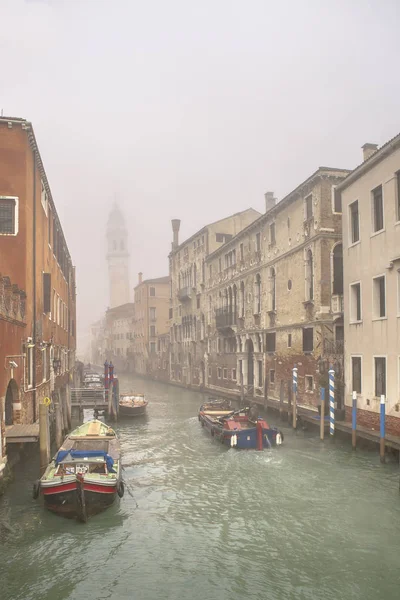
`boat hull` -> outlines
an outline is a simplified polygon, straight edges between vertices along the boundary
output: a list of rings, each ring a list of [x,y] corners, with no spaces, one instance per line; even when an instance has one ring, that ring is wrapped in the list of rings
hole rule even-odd
[[[78,483],[73,481],[52,487],[41,488],[45,507],[52,512],[71,518],[80,517],[82,512],[81,505],[78,499]],[[99,513],[106,509],[113,504],[117,497],[117,484],[112,486],[104,486],[93,483],[84,483],[83,488],[84,500],[86,513],[88,517]]]
[[[228,447],[233,447],[237,449],[257,449],[257,430],[256,426],[250,428],[238,430],[227,430],[221,425],[217,425],[214,420],[209,418],[205,415],[200,414],[199,417],[201,423],[213,437]],[[262,432],[263,448],[269,448],[272,446],[280,445],[283,441],[283,437],[280,431],[276,428],[262,428]]]
[[[146,414],[147,404],[142,405],[138,406],[128,406],[120,404],[119,405],[119,412],[120,416],[133,417],[138,417],[142,416]]]

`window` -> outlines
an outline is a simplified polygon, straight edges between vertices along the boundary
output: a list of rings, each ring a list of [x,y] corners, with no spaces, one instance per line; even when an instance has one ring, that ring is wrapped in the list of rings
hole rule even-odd
[[[275,383],[275,369],[271,369],[269,372],[269,381],[271,385],[274,385]]]
[[[260,359],[258,362],[258,386],[260,389],[263,385],[263,363]]]
[[[41,203],[43,208],[46,215],[47,217],[48,211],[48,198],[45,186],[42,180],[41,185]]]
[[[269,310],[274,311],[276,310],[276,273],[274,268],[271,268],[270,271],[269,283],[270,291],[270,295]]]
[[[236,381],[237,377],[237,373],[235,368],[233,368],[232,371],[232,380]]]
[[[382,394],[386,396],[386,357],[374,357],[375,377],[375,396],[379,398]]]
[[[292,347],[292,334],[288,334],[287,343],[287,347],[290,348]]]
[[[156,292],[155,287],[150,287],[149,290],[149,295],[150,297],[154,297],[156,296]]]
[[[172,319],[173,317],[173,308],[169,308],[169,319]]]
[[[221,379],[222,377],[222,370],[219,366],[217,369],[217,375],[218,379]]]
[[[217,243],[221,243],[224,242],[224,235],[220,233],[217,233],[216,236],[216,241]]]
[[[372,191],[372,226],[373,232],[377,232],[383,230],[384,226],[383,201],[383,190],[382,185],[380,185],[373,190]]]
[[[222,270],[222,260],[223,259],[219,258],[219,264],[218,262],[219,266],[219,272],[223,271]]]
[[[267,353],[271,353],[275,352],[276,346],[276,333],[274,332],[272,333],[267,333],[266,336],[266,349]]]
[[[333,294],[342,295],[343,293],[343,257],[342,244],[337,244],[333,250]]]
[[[244,248],[243,243],[241,243],[239,249],[240,256],[240,260],[243,261],[244,259]]]
[[[261,278],[259,274],[258,273],[255,280],[254,297],[254,314],[258,316],[261,312]]]
[[[228,379],[228,370],[229,369],[225,368],[223,370],[223,379]]]
[[[150,337],[155,337],[156,333],[156,329],[154,325],[151,325],[150,328]]]
[[[350,322],[359,322],[362,320],[361,299],[361,283],[355,283],[350,285]]]
[[[43,313],[51,313],[51,274],[49,273],[43,273]],[[51,314],[50,317],[51,319]]]
[[[276,241],[275,230],[275,223],[271,223],[269,227],[270,237],[270,243],[271,245],[275,245]]]
[[[152,354],[156,353],[156,343],[154,342],[150,342],[150,353]]]
[[[305,220],[308,220],[312,218],[313,216],[313,207],[312,196],[311,194],[305,198]]]
[[[314,298],[314,286],[313,259],[313,255],[311,249],[308,249],[306,253],[305,277],[306,289],[305,298],[306,302],[311,302]]]
[[[149,310],[150,315],[150,320],[155,321],[156,319],[156,308],[154,307],[150,307]]]
[[[42,381],[45,382],[47,378],[47,349],[46,347],[42,349]]]
[[[212,276],[212,264],[210,264],[209,267],[209,278],[213,277]]]
[[[239,302],[239,318],[244,318],[245,314],[245,291],[244,282],[242,281],[240,285]]]
[[[51,211],[49,208],[48,215],[48,243],[51,248],[51,238],[52,224],[52,220]]]
[[[352,379],[352,390],[360,394],[362,393],[362,360],[360,356],[351,356]]]
[[[349,211],[350,233],[350,243],[353,244],[360,240],[359,227],[359,219],[358,200],[349,205]]]
[[[332,186],[332,209],[333,213],[342,213],[342,202],[341,193],[338,191],[336,186]]]
[[[305,391],[308,392],[313,392],[314,388],[313,376],[307,375],[305,377]]]
[[[397,171],[396,176],[396,220],[400,222],[400,171]]]
[[[196,305],[197,309],[200,309],[200,295],[201,294],[197,295],[196,300]]]
[[[16,235],[18,232],[18,228],[17,209],[18,199],[14,197],[0,197],[0,234],[5,235]]]
[[[311,327],[307,328],[303,328],[303,352],[312,352],[313,350],[313,329],[314,328]]]
[[[61,323],[61,300],[59,296],[57,296],[57,324],[60,325]]]
[[[28,344],[27,351],[27,382],[28,388],[32,388],[33,386],[33,355],[34,347],[32,344]]]
[[[256,252],[261,252],[261,235],[262,234],[258,233],[256,235]]]
[[[385,286],[385,276],[381,276],[373,279],[373,308],[374,318],[382,318],[386,316],[386,309]]]
[[[208,368],[208,377],[211,378],[212,376],[212,368],[210,365]]]

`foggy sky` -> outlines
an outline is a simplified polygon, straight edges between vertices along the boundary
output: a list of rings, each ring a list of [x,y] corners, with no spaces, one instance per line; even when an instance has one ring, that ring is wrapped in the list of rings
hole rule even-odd
[[[108,211],[116,197],[124,211],[131,236],[131,289],[136,283],[138,270],[148,277],[167,275],[171,236],[170,218],[182,218],[181,241],[206,223],[251,206],[263,212],[263,193],[270,189],[280,199],[321,165],[351,169],[361,162],[361,145],[367,142],[382,144],[400,131],[400,98],[399,49],[400,1],[394,0],[279,0],[157,0],[0,0],[0,107],[6,116],[24,117],[32,121],[56,205],[77,272],[78,290],[78,329],[82,336],[90,322],[100,317],[108,303],[105,232]]]

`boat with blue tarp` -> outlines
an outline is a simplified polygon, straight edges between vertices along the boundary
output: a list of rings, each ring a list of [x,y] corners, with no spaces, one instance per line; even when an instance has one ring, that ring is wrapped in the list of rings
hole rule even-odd
[[[206,428],[215,439],[228,446],[239,449],[255,449],[260,450],[271,447],[281,445],[284,438],[283,434],[277,427],[271,427],[263,417],[257,416],[257,406],[242,408],[236,411],[230,410],[226,405],[209,402],[202,405],[199,410],[199,420],[202,426]]]
[[[88,517],[102,511],[113,503],[117,496],[122,497],[124,492],[124,487],[121,475],[120,452],[120,445],[114,430],[102,421],[94,419],[85,423],[71,432],[66,438],[41,478],[34,484],[33,495],[36,499],[39,495],[43,496],[45,507],[56,513],[86,521]]]

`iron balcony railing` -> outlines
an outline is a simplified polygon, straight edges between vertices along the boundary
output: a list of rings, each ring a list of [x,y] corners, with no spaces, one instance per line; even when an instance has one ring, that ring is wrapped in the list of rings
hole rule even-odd
[[[230,327],[236,325],[237,317],[236,312],[230,311],[226,307],[221,309],[216,309],[216,328],[223,328]]]
[[[334,340],[324,339],[324,352],[325,354],[336,355],[343,355],[344,351],[344,340]]]

